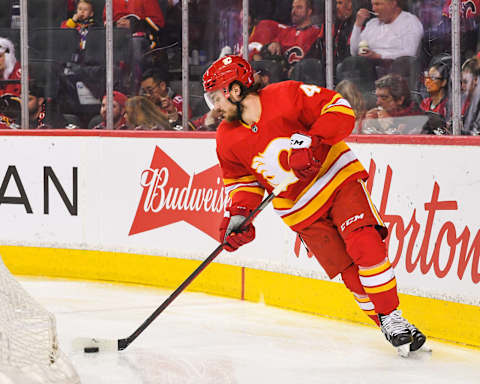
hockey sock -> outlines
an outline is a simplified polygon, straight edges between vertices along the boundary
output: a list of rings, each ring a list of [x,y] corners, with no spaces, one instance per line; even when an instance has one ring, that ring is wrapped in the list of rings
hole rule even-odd
[[[345,237],[345,242],[347,251],[358,268],[358,273],[361,284],[374,306],[377,313],[388,314],[397,308],[399,304],[395,275],[388,259],[385,245],[376,229],[371,226],[360,228],[352,232]]]
[[[340,274],[345,285],[352,293],[357,303],[367,316],[373,320],[379,327],[380,325],[379,320],[376,312],[374,306],[369,297],[365,292],[363,287],[360,281],[358,273],[358,267],[353,264]]]

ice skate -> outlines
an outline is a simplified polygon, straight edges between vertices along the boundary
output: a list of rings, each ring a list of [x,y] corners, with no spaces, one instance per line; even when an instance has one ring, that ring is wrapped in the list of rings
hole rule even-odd
[[[410,325],[407,320],[402,317],[400,310],[395,310],[388,315],[378,314],[378,315],[382,331],[389,342],[398,349],[399,354],[403,357],[407,357],[410,350],[410,345],[413,341],[412,333],[409,328]]]
[[[431,352],[431,349],[425,344],[426,340],[426,336],[417,328],[414,325],[407,322],[407,326],[412,336],[413,340],[409,347],[410,352],[420,351]]]

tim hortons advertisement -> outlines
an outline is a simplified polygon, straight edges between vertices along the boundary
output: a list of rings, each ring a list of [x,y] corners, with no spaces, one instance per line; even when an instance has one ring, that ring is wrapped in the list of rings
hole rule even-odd
[[[218,226],[228,203],[217,163],[214,139],[122,137],[32,137],[0,136],[0,243],[7,244],[103,250],[186,258],[203,259],[217,246]],[[387,239],[390,257],[395,266],[401,292],[480,305],[478,292],[480,277],[480,237],[477,196],[480,185],[480,172],[477,165],[480,154],[480,146],[401,145],[395,144],[351,143],[352,148],[370,173],[368,185],[375,203],[391,232]],[[268,207],[256,218],[257,238],[234,253],[223,252],[215,261],[316,278],[326,278],[320,266],[305,250],[296,237]]]

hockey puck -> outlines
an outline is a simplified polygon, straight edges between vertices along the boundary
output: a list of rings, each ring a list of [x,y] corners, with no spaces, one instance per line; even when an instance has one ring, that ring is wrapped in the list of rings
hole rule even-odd
[[[85,347],[84,350],[85,353],[95,353],[99,352],[99,347]]]

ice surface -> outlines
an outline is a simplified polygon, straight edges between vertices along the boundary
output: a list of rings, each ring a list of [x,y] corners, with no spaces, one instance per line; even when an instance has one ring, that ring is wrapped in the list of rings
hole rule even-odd
[[[89,354],[72,352],[71,342],[75,337],[123,338],[132,333],[165,299],[172,291],[150,288],[86,282],[20,278],[26,289],[57,317],[57,328],[61,347],[71,359],[84,384],[188,384],[330,383],[339,384],[386,383],[391,384],[426,383],[480,383],[480,350],[430,340],[429,344],[434,350],[432,354],[422,353],[403,360],[386,341],[380,331],[374,328],[337,321],[252,303],[195,293],[182,293],[124,352]]]

